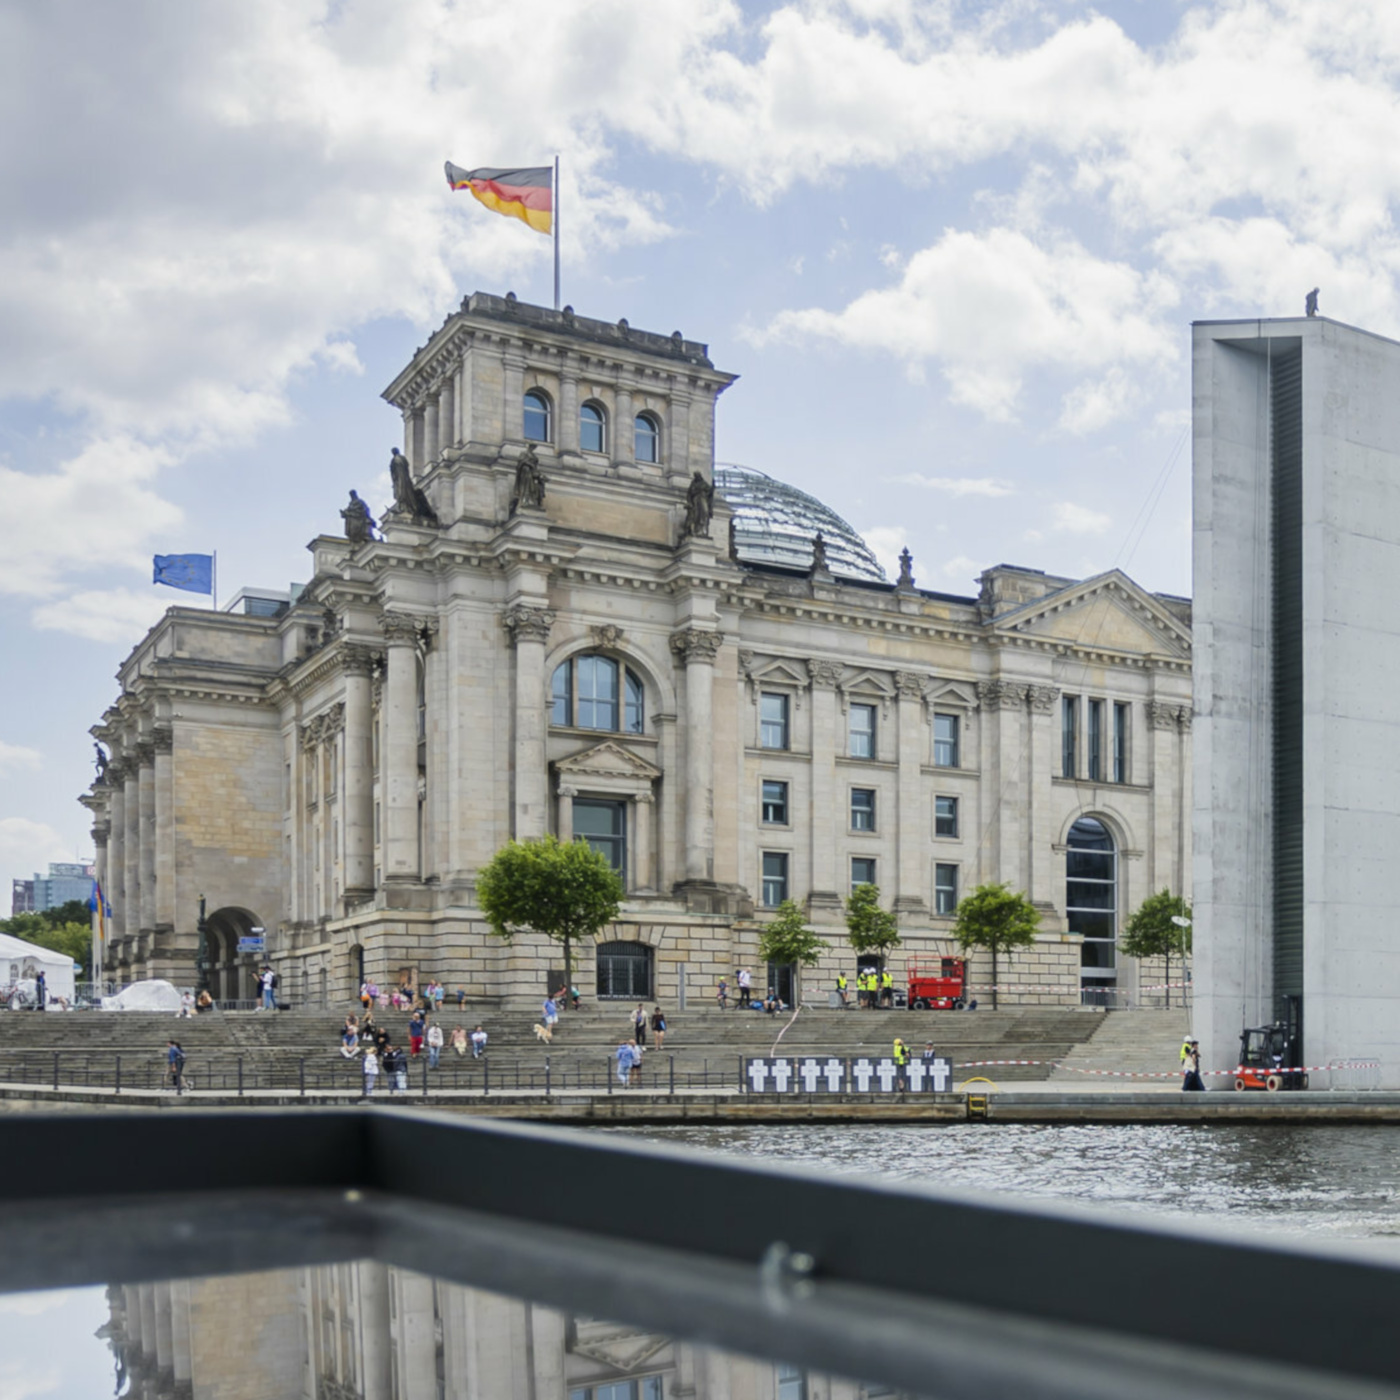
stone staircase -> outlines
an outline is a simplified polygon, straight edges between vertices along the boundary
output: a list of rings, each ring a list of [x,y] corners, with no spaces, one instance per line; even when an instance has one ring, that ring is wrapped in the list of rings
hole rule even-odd
[[[1056,1082],[1076,1082],[1082,1087],[1099,1077],[1075,1071],[1125,1071],[1144,1074],[1178,1071],[1180,1046],[1189,1029],[1189,1011],[1182,1007],[1169,1010],[1116,1010],[1103,1013],[1093,1034],[1068,1053],[1062,1066],[1049,1077]]]

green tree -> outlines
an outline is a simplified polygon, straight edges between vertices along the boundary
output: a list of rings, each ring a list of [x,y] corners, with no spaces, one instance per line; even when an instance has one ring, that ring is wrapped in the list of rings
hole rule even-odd
[[[1170,1008],[1170,965],[1173,954],[1179,955],[1184,963],[1186,954],[1191,948],[1191,928],[1189,922],[1184,926],[1173,923],[1174,918],[1191,919],[1191,907],[1183,897],[1171,894],[1167,888],[1148,896],[1126,922],[1118,947],[1123,953],[1134,958],[1165,957],[1166,1004]]]
[[[897,947],[901,941],[895,916],[880,907],[878,885],[862,883],[853,890],[847,902],[846,921],[850,945],[858,956],[873,954],[878,957],[882,973],[887,953]]]
[[[82,966],[84,978],[88,975],[91,959],[91,921],[80,922],[75,920],[59,921],[50,916],[72,908],[77,902],[69,905],[37,913],[25,913],[0,921],[0,931],[22,940],[66,955]]]
[[[591,938],[617,916],[624,893],[623,883],[604,856],[582,841],[561,842],[552,835],[520,842],[512,840],[478,873],[477,898],[494,934],[509,942],[516,932],[530,928],[563,945],[566,986],[573,983],[572,944]]]
[[[975,889],[958,904],[953,935],[964,952],[977,949],[990,951],[992,959],[993,1007],[998,1005],[999,958],[1003,954],[1009,956],[1018,950],[1032,946],[1041,915],[1023,894],[1011,891],[1005,884],[984,884]]]
[[[777,915],[772,921],[764,925],[759,940],[759,956],[770,964],[810,967],[818,963],[821,953],[831,946],[807,926],[807,920],[800,907],[790,898],[778,905]]]

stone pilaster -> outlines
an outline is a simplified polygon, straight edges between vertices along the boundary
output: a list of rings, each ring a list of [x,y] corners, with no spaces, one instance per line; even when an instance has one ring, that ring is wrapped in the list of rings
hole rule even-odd
[[[1023,729],[1027,722],[1028,688],[1025,684],[996,680],[978,684],[978,696],[983,716],[987,773],[985,784],[995,815],[990,825],[996,842],[990,866],[1015,890],[1026,891],[1028,883],[1024,813],[1026,809],[1026,758]]]
[[[545,835],[548,822],[548,781],[545,730],[547,697],[544,670],[545,644],[555,616],[549,609],[517,603],[506,612],[502,619],[514,645],[516,661],[514,771],[514,837],[519,840]]]
[[[1045,685],[1030,685],[1027,690],[1029,709],[1028,762],[1026,835],[1029,882],[1026,892],[1029,899],[1041,908],[1052,908],[1057,904],[1058,864],[1052,847],[1057,838],[1051,781],[1057,754],[1059,688]]]
[[[140,770],[139,757],[134,750],[123,766],[125,798],[124,888],[125,896],[121,920],[122,933],[133,940],[139,935],[141,914],[140,901]]]
[[[109,823],[106,894],[113,911],[108,927],[109,939],[116,940],[123,936],[125,928],[125,796],[124,763],[115,759],[108,765],[107,780],[110,791],[108,811]]]
[[[177,903],[178,893],[175,852],[173,729],[168,725],[157,725],[152,732],[154,764],[154,926],[160,932],[173,931],[177,920]]]
[[[672,635],[671,646],[685,668],[685,725],[686,776],[684,841],[686,881],[709,881],[713,879],[713,668],[723,637],[721,632],[689,627]]]
[[[156,823],[154,745],[151,741],[144,741],[137,745],[139,822],[140,834],[139,877],[140,882],[139,913],[140,928],[144,932],[153,930],[156,922]]]
[[[379,620],[387,648],[382,714],[383,874],[386,881],[417,881],[420,877],[418,842],[417,667],[418,618],[388,611]]]
[[[439,401],[438,396],[436,392],[429,394],[424,407],[424,467],[436,461],[440,453],[439,430]]]
[[[812,791],[810,829],[811,874],[808,901],[811,908],[840,909],[842,894],[848,884],[849,874],[838,870],[837,845],[838,827],[844,831],[848,805],[837,797],[836,759],[839,747],[837,688],[843,669],[842,663],[825,660],[807,660],[811,689],[811,775]]]
[[[340,655],[344,692],[344,780],[342,826],[344,854],[344,894],[347,899],[363,899],[373,891],[373,798],[371,692],[371,673],[376,657],[368,648],[346,645]]]
[[[896,895],[893,907],[897,914],[926,915],[929,906],[925,890],[931,879],[928,856],[931,849],[931,813],[925,813],[926,799],[922,770],[926,740],[923,693],[925,679],[921,674],[901,671],[894,675],[897,697],[897,874]]]

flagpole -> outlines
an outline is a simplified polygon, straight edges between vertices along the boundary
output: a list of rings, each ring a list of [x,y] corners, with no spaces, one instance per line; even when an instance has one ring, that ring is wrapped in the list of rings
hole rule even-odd
[[[554,310],[559,311],[561,306],[560,295],[560,245],[559,236],[560,190],[559,159],[557,154],[554,161],[553,238],[554,302]]]

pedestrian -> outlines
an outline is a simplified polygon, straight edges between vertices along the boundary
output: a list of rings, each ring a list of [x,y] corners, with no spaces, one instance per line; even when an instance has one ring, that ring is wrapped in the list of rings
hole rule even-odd
[[[167,1053],[167,1072],[172,1086],[177,1094],[183,1093],[183,1070],[186,1058],[185,1053],[177,1040],[169,1039]]]
[[[47,993],[45,972],[41,969],[37,973],[35,984],[36,1010],[42,1011],[46,1010]]]
[[[430,1069],[437,1069],[439,1065],[441,1052],[444,1042],[444,1037],[441,1027],[435,1023],[428,1027],[426,1035],[426,1042],[428,1050],[428,1063]]]
[[[1184,1068],[1189,1055],[1191,1053],[1190,1048],[1193,1042],[1188,1032],[1183,1039],[1178,1057],[1184,1073]]]
[[[641,1087],[641,1070],[644,1047],[633,1039],[630,1043],[631,1058],[630,1083],[635,1087]]]
[[[651,1026],[655,1039],[655,1048],[659,1051],[663,1048],[665,1035],[667,1027],[665,1017],[659,1005],[654,1010],[651,1020]]]
[[[558,1021],[558,1011],[556,1002],[552,994],[547,994],[542,1005],[542,1015],[545,1028],[552,1034]]]
[[[380,1068],[378,1058],[372,1048],[365,1051],[362,1067],[364,1092],[364,1098],[372,1098]]]
[[[260,976],[261,992],[261,1010],[275,1010],[275,1000],[276,976],[269,965],[265,965]]]
[[[633,1032],[634,1039],[638,1045],[644,1047],[646,1042],[647,1024],[647,1017],[643,1004],[639,1003],[632,1016]]]
[[[617,1065],[617,1077],[621,1087],[628,1087],[633,1063],[633,1046],[629,1040],[623,1040],[619,1045],[615,1053]]]
[[[737,975],[737,980],[739,989],[740,1005],[747,1008],[751,1003],[751,977],[747,968],[741,968]]]
[[[464,1057],[468,1047],[468,1041],[465,1027],[460,1024],[454,1028],[450,1040],[451,1047],[458,1057]]]
[[[937,1058],[933,1043],[931,1041],[926,1043],[925,1047],[921,1054],[921,1060],[927,1064],[930,1064]]]
[[[456,999],[459,1012],[463,1009],[466,997],[465,989],[459,988],[456,993]]]
[[[571,1009],[577,1011],[580,1007],[580,992],[576,985],[571,985],[569,989],[569,996]]]
[[[406,1092],[408,1087],[407,1078],[407,1058],[402,1050],[390,1044],[386,1049],[383,1058],[383,1067],[389,1079],[391,1093]]]
[[[487,1046],[488,1036],[481,1025],[477,1025],[469,1038],[471,1045],[473,1058],[480,1058]]]
[[[844,972],[838,972],[835,985],[841,1005],[843,1009],[848,1007],[848,980]]]
[[[358,1055],[360,1047],[358,1034],[356,1030],[348,1026],[342,1033],[340,1052],[344,1058],[353,1059]]]
[[[411,1057],[417,1058],[421,1051],[426,1028],[424,1013],[420,1010],[415,1010],[410,1018],[408,1030]]]
[[[725,978],[721,977],[717,990],[717,1002],[720,1010],[723,1011],[727,1009],[727,1005],[729,986]]]
[[[1186,1043],[1183,1064],[1183,1091],[1204,1091],[1204,1086],[1200,1071],[1200,1054],[1198,1041],[1194,1038],[1189,1038]]]
[[[887,969],[881,973],[881,986],[880,997],[882,1006],[893,1009],[893,976]]]
[[[904,1091],[907,1087],[907,1067],[910,1059],[908,1049],[901,1037],[895,1037],[893,1042],[892,1053],[897,1073],[897,1086],[900,1091]]]
[[[375,998],[376,993],[372,989],[372,984],[367,981],[362,981],[359,993],[359,999],[362,1006],[362,1011],[368,1012]]]

